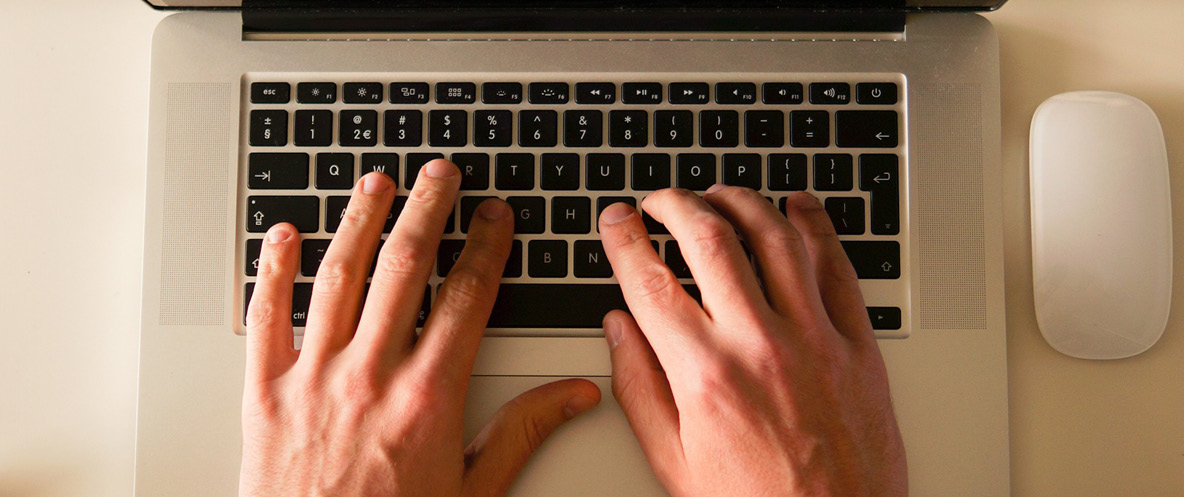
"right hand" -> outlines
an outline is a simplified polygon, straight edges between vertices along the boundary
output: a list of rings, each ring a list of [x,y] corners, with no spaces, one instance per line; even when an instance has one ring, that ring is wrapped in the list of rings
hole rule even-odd
[[[673,234],[702,294],[702,307],[689,296],[652,248],[640,215],[625,203],[606,208],[599,221],[604,246],[633,316],[618,310],[606,316],[604,324],[613,362],[613,391],[659,480],[673,496],[907,496],[907,469],[903,445],[891,405],[886,370],[875,339],[855,273],[840,244],[827,213],[816,198],[804,192],[792,194],[787,203],[788,219],[752,189],[716,186],[703,199],[686,190],[662,190],[647,197],[642,207]],[[755,275],[740,244],[737,230],[754,253],[762,274]]]

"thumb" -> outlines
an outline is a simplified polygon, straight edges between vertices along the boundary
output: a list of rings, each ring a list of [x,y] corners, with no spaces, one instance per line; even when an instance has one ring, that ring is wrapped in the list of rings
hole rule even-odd
[[[475,438],[465,451],[466,465],[463,495],[467,497],[502,497],[532,454],[555,429],[568,420],[598,404],[601,396],[598,387],[590,381],[582,379],[568,379],[542,385],[519,395],[504,405]]]

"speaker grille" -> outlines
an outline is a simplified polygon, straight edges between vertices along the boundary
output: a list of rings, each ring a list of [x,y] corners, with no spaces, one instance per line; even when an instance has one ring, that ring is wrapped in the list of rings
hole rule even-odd
[[[918,233],[920,292],[920,328],[925,329],[984,329],[986,325],[986,273],[985,266],[981,89],[978,85],[957,84],[953,85],[924,85],[912,88],[917,92],[912,111],[916,113],[915,128],[920,146],[913,148],[913,178],[917,185]]]
[[[227,182],[229,150],[231,141],[230,112],[230,84],[173,83],[168,86],[164,168],[163,173],[163,202],[160,325],[218,325],[224,321],[225,285],[227,262],[226,246]]]

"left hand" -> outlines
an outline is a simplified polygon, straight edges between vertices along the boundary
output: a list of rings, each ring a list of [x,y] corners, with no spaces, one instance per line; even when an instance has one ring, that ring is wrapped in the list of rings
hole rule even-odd
[[[409,199],[382,251],[363,307],[363,287],[396,190],[392,181],[380,173],[367,174],[359,183],[316,276],[302,350],[294,351],[290,307],[292,287],[299,262],[299,239],[292,226],[280,223],[269,231],[261,253],[257,286],[247,313],[247,370],[243,407],[243,457],[240,482],[240,496],[372,496],[490,497],[504,495],[532,452],[558,425],[599,403],[601,393],[593,383],[578,378],[554,382],[526,392],[505,405],[467,448],[463,442],[463,405],[476,352],[491,311],[512,238],[513,220],[509,206],[496,198],[483,202],[474,216],[463,253],[445,281],[417,341],[416,320],[446,219],[452,212],[461,178],[455,165],[439,159],[423,167]]]

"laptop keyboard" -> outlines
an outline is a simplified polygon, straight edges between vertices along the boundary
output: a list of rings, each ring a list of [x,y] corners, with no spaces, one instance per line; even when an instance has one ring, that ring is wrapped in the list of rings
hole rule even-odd
[[[734,81],[662,81],[659,77],[561,82],[501,79],[487,81],[358,79],[254,77],[246,83],[238,255],[243,317],[253,288],[262,236],[276,222],[290,222],[303,234],[301,264],[294,294],[293,325],[303,326],[316,270],[347,205],[352,187],[362,175],[378,170],[393,177],[400,187],[384,232],[391,232],[420,168],[435,158],[448,158],[462,171],[461,195],[448,222],[421,310],[420,325],[430,308],[435,291],[456,260],[476,206],[488,197],[503,197],[515,211],[515,238],[489,326],[491,335],[580,335],[598,333],[607,310],[626,307],[598,236],[596,219],[607,205],[623,201],[637,206],[648,193],[671,186],[702,192],[716,182],[757,189],[784,212],[786,195],[804,189],[820,197],[860,278],[866,284],[889,285],[901,299],[867,308],[876,330],[900,330],[908,283],[901,276],[901,155],[904,149],[902,78],[892,75],[868,80],[837,77],[823,80]],[[662,225],[645,216],[655,249],[693,296],[698,294],[677,244]]]

